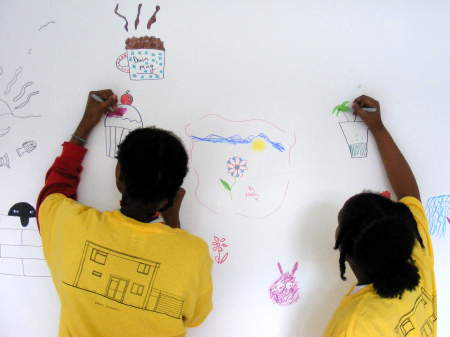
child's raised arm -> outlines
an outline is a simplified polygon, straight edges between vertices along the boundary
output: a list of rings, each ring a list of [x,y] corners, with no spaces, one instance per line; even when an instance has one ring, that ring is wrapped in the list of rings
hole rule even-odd
[[[354,100],[353,105],[354,113],[362,118],[372,133],[375,139],[389,180],[396,194],[398,199],[408,196],[414,197],[420,200],[420,193],[414,176],[406,160],[383,124],[381,118],[380,105],[378,101],[368,96],[362,95]],[[362,109],[363,107],[376,108],[376,112],[368,112]]]

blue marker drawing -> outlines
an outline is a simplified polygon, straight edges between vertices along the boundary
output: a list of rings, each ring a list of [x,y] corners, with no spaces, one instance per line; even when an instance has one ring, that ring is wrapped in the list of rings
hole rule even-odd
[[[219,135],[213,134],[209,135],[205,137],[190,136],[195,141],[203,142],[218,143],[226,143],[234,145],[251,144],[255,139],[260,138],[264,140],[269,144],[275,149],[281,152],[285,151],[285,147],[280,143],[272,141],[267,135],[263,133],[259,133],[257,136],[251,135],[244,139],[239,135],[235,135],[228,137],[224,137]]]
[[[439,237],[444,237],[446,232],[447,226],[450,225],[450,195],[442,195],[429,198],[426,205],[426,210],[429,222],[429,228],[430,234]]]

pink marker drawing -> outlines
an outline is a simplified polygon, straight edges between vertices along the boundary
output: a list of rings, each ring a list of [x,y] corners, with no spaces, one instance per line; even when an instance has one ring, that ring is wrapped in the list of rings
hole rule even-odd
[[[212,242],[212,247],[214,252],[217,252],[217,255],[214,256],[215,261],[219,264],[223,264],[227,259],[229,255],[228,251],[226,253],[222,255],[223,251],[224,253],[224,248],[227,248],[229,245],[225,243],[226,239],[227,238],[220,238],[216,236],[214,236],[214,240]]]
[[[117,109],[107,114],[104,120],[106,149],[106,155],[111,158],[115,158],[116,157],[119,145],[132,130],[143,127],[143,122],[140,114],[137,108],[132,105],[133,101],[133,97],[128,90],[120,97],[120,103],[117,107]]]
[[[290,305],[298,301],[299,298],[297,281],[294,275],[298,268],[298,262],[296,262],[291,272],[284,273],[280,263],[278,261],[277,265],[281,275],[271,286],[269,291],[270,297],[275,304],[284,305]]]
[[[259,200],[259,195],[256,191],[252,186],[248,186],[248,192],[245,193],[246,198],[248,198],[250,197],[257,201]]]
[[[185,126],[185,136],[191,140],[189,150],[190,164],[196,178],[195,197],[199,203],[213,213],[218,215],[225,214],[232,214],[248,218],[260,219],[269,217],[280,210],[287,198],[292,170],[294,149],[296,145],[296,136],[294,132],[287,131],[264,119],[232,120],[216,114],[208,114],[190,123]],[[219,162],[221,155],[214,158],[210,165],[204,165],[205,160],[212,160],[211,153],[222,153],[214,151],[213,147],[217,147],[226,154],[228,159],[225,171]],[[209,197],[213,188],[216,198]],[[268,164],[262,164],[265,157]],[[262,179],[262,177],[272,177],[269,179]],[[240,183],[234,185],[235,181]]]

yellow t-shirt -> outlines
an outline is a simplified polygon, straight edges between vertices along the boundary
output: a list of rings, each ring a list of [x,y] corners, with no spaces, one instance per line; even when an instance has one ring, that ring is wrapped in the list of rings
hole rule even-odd
[[[431,239],[428,233],[428,224],[423,206],[416,198],[406,197],[399,200],[410,209],[417,223],[419,233],[425,245],[423,249],[417,241],[413,251],[412,256],[419,271],[420,277],[420,283],[414,291],[405,291],[401,299],[393,299],[383,298],[377,295],[372,285],[368,285],[357,293],[352,294],[354,286],[340,303],[325,332],[324,337],[435,337],[437,316],[436,303],[436,292],[434,270],[434,260]]]
[[[58,193],[47,196],[39,210],[39,220],[44,251],[61,304],[60,337],[116,337],[151,336],[178,337],[185,336],[187,327],[197,326],[203,321],[212,309],[211,297],[212,293],[211,271],[212,263],[207,245],[203,240],[180,229],[173,229],[161,223],[143,223],[127,217],[118,211],[104,212],[83,205]]]

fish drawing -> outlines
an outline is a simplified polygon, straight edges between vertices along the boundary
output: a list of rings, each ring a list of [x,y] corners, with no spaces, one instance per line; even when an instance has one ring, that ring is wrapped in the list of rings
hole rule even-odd
[[[9,134],[10,128],[11,127],[6,127],[8,128],[0,129],[0,137],[1,137],[7,134],[8,132]]]
[[[33,151],[37,146],[37,142],[33,140],[29,141],[27,141],[23,143],[21,148],[17,148],[16,150],[19,157],[20,157],[25,153],[29,153]]]
[[[8,168],[10,168],[9,161],[9,157],[7,153],[6,153],[1,157],[0,158],[0,167],[5,166]]]

